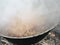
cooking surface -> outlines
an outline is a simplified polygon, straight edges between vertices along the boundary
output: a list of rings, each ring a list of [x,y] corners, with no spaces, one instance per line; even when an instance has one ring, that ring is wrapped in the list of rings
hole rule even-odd
[[[32,45],[60,45],[60,25],[58,25],[54,30],[49,33],[49,35],[48,35],[41,41],[35,44]],[[1,36],[0,38],[0,45],[1,45]]]

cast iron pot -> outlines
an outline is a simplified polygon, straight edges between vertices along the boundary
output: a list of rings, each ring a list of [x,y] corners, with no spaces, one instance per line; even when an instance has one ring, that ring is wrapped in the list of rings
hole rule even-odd
[[[13,37],[1,36],[6,39],[10,42],[16,45],[29,45],[34,44],[40,41],[46,36],[47,36],[50,31],[54,29],[57,25],[56,26],[45,32],[41,34],[35,35],[37,36],[32,36],[23,38],[19,38],[15,37],[15,38]]]
[[[23,45],[28,44],[32,44],[37,42],[43,39],[56,25],[59,21],[60,19],[60,8],[59,4],[60,6],[60,2],[56,0],[50,0],[52,1],[46,0],[12,0],[14,1],[10,0],[6,1],[8,0],[4,1],[6,0],[2,1],[4,0],[0,1],[1,3],[1,4],[0,8],[1,6],[0,10],[1,8],[0,13],[0,36],[4,37],[5,38],[9,41],[15,44],[16,43],[20,45],[21,43],[21,45],[25,44]],[[32,36],[22,37],[17,38],[19,37],[13,37],[6,35],[9,33],[7,32],[11,30],[6,30],[8,26],[6,26],[12,23],[9,22],[14,22],[13,25],[15,22],[14,23],[15,18],[13,21],[14,16],[16,19],[17,20],[17,18],[21,19],[17,21],[22,21],[25,25],[24,21],[25,23],[26,21],[26,25],[27,23],[30,24],[34,24],[36,27],[36,31],[39,32],[39,33],[33,36],[32,34]],[[6,4],[7,1],[8,4]]]

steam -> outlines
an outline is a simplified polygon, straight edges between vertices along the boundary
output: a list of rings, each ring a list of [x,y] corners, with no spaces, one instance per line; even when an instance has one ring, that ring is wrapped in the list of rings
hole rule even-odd
[[[46,2],[44,0],[37,0],[37,1],[36,0],[0,0],[1,3],[0,3],[0,28],[1,30],[0,30],[1,33],[1,31],[4,32],[5,31],[7,32],[7,30],[5,30],[8,27],[8,25],[13,24],[15,21],[17,21],[17,20],[20,21],[20,24],[23,22],[23,24],[32,24],[35,25],[36,27],[38,27],[37,25],[39,25],[40,26],[39,29],[40,30],[40,27],[42,27],[43,25],[46,26],[49,25],[49,23],[51,24],[52,22],[53,24],[57,23],[59,20],[58,19],[60,14],[58,13],[58,16],[57,16],[57,12],[58,12],[59,8],[58,8],[59,6],[56,5],[54,4],[52,6],[49,5],[50,3],[55,3],[55,2],[52,2],[50,1],[50,3],[49,3],[49,1],[46,0]],[[4,29],[2,29],[3,27]],[[51,7],[49,8],[49,7]],[[51,9],[49,10],[49,9]],[[54,9],[52,10],[52,9]],[[53,6],[54,5],[54,6]],[[55,8],[54,8],[55,7]],[[41,26],[40,25],[41,25]],[[38,29],[37,29],[38,30]],[[42,29],[41,30],[42,30]]]

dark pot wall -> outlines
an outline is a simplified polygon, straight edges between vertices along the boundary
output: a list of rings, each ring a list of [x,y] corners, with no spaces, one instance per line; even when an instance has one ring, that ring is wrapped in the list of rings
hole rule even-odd
[[[9,41],[15,44],[20,45],[18,44],[23,45],[27,45],[36,43],[40,41],[47,35],[48,35],[48,34],[50,31],[47,32],[41,35],[36,36],[36,37],[29,38],[19,39],[8,38],[4,37],[5,38]]]

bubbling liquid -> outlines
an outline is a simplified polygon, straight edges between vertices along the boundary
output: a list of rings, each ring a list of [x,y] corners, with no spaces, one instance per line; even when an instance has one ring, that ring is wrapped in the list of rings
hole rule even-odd
[[[11,24],[8,24],[7,29],[8,30],[9,30],[8,36],[17,37],[24,37],[34,35],[37,33],[34,29],[34,25],[29,23],[22,22],[19,18],[15,18],[15,20],[14,18],[12,22],[9,23]]]

